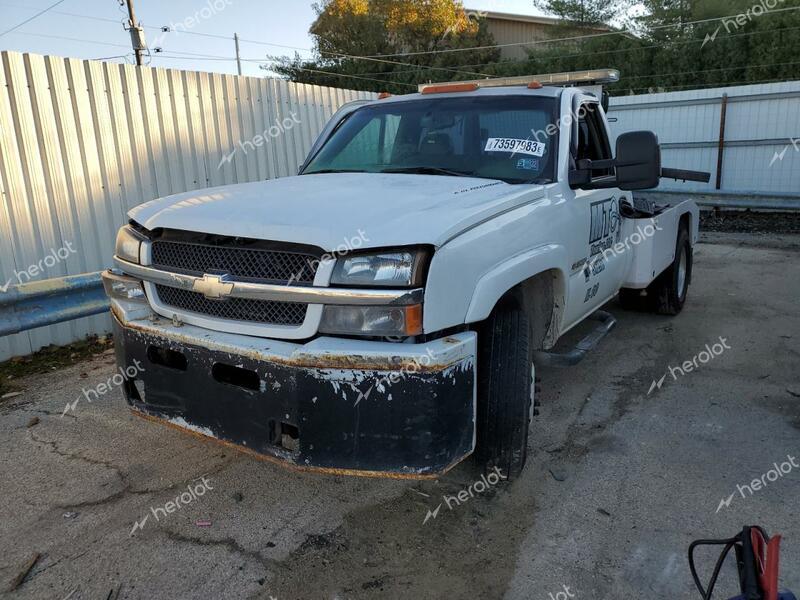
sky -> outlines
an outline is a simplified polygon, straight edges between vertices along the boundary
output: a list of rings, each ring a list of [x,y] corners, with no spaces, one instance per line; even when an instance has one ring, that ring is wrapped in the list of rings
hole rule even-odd
[[[308,57],[313,43],[307,31],[315,18],[311,0],[133,0],[137,19],[144,25],[148,48],[161,47],[163,51],[145,59],[153,66],[236,74],[234,32],[239,34],[243,74],[257,76],[269,74],[259,68],[268,56],[301,54]],[[57,0],[0,0],[0,49],[87,59],[108,59],[114,62],[132,61],[130,34],[123,29],[122,22],[127,19],[127,9],[117,0],[63,0],[45,13],[11,32],[2,34],[54,4]],[[469,0],[463,3],[470,9],[525,14],[538,14],[531,0]],[[168,33],[160,31],[165,26],[172,30]],[[208,37],[208,34],[226,38]]]

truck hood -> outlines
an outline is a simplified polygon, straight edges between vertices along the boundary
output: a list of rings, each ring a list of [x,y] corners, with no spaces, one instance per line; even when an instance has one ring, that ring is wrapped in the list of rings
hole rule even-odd
[[[146,203],[130,211],[128,217],[150,230],[165,228],[268,240],[310,244],[330,252],[358,237],[367,242],[359,244],[361,248],[429,244],[440,246],[463,231],[493,216],[544,195],[544,186],[512,185],[494,180],[459,177],[397,174],[360,174],[336,173],[292,177],[186,192]]]

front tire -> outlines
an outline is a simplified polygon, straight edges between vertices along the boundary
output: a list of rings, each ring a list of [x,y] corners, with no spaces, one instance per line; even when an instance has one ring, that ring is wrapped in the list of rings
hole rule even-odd
[[[532,351],[530,345],[529,322],[521,300],[517,295],[511,294],[502,299],[491,315],[479,330],[478,375],[477,441],[475,459],[479,468],[488,472],[496,467],[504,478],[512,480],[520,476],[526,461],[528,433],[531,417],[531,392],[533,384]]]

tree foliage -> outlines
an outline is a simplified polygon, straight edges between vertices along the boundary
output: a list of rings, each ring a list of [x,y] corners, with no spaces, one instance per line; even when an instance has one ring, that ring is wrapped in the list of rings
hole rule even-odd
[[[474,79],[486,76],[507,76],[601,68],[616,68],[622,72],[622,81],[611,88],[611,93],[624,94],[679,90],[784,80],[800,79],[800,0],[781,0],[769,11],[761,0],[647,0],[607,2],[585,0],[586,21],[575,11],[581,0],[536,0],[559,15],[587,26],[615,22],[620,27],[620,13],[611,14],[603,6],[644,5],[644,14],[626,19],[623,31],[611,25],[607,34],[597,35],[594,29],[589,37],[529,46],[527,60],[500,60],[499,49],[467,49],[494,45],[483,18],[475,14],[467,14],[456,0],[328,0],[317,6],[319,18],[311,30],[317,41],[318,58],[312,61],[281,58],[276,69],[294,80],[349,88],[408,93],[419,82]],[[385,55],[381,62],[348,58],[341,55],[359,56]],[[365,78],[355,79],[316,72],[333,72]],[[413,53],[455,49],[466,51],[420,54]]]
[[[304,61],[299,58],[280,58],[274,69],[296,81],[344,86],[359,89],[378,89],[405,94],[418,84],[429,80],[444,81],[456,77],[463,79],[469,75],[469,69],[458,69],[461,64],[492,64],[500,60],[498,49],[479,49],[496,44],[478,14],[466,12],[461,3],[454,0],[327,0],[313,6],[319,16],[311,29],[318,57],[312,61]],[[324,74],[319,71],[338,73],[355,76],[350,78]],[[438,54],[433,51],[463,49],[459,52]],[[368,60],[350,58],[363,56],[374,57]],[[383,87],[379,87],[382,80],[388,82]]]
[[[567,21],[581,25],[587,25],[608,24],[616,19],[634,4],[634,0],[533,0],[534,6],[548,13]]]

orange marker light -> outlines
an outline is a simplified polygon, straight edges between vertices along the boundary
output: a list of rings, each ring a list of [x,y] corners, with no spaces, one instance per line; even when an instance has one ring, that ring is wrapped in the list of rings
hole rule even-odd
[[[392,94],[388,92],[383,92],[379,94],[378,99],[378,100],[382,100],[387,98],[392,97]]]
[[[544,87],[539,81],[533,81],[528,84],[528,89],[540,89]]]
[[[479,87],[477,83],[466,83],[462,84],[452,84],[434,85],[423,88],[422,94],[454,93],[476,91]]]
[[[409,306],[404,308],[405,316],[405,334],[410,336],[423,334],[423,305],[420,304]]]

